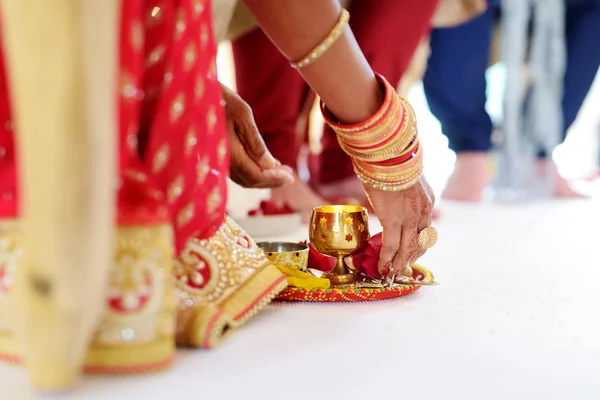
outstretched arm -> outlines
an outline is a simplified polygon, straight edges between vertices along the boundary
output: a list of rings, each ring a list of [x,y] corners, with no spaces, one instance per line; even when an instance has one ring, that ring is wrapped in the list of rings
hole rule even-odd
[[[374,73],[361,51],[350,29],[346,29],[343,35],[315,62],[299,70],[306,81],[321,98],[336,117],[347,123],[353,123],[365,120],[375,113],[382,103],[383,95]],[[337,0],[245,0],[246,4],[266,33],[290,61],[296,61],[307,55],[312,49],[328,35],[340,16],[341,6]]]
[[[420,256],[430,244],[419,246],[419,234],[429,227],[434,199],[431,189],[422,175],[422,150],[418,141],[415,123],[410,106],[395,95],[393,86],[377,78],[362,53],[349,27],[344,25],[344,14],[337,0],[244,0],[247,6],[261,27],[291,63],[295,65],[305,80],[321,98],[327,110],[326,117],[341,141],[346,152],[351,155],[367,194],[383,226],[383,244],[379,262],[379,270],[381,274],[397,275]],[[312,54],[320,54],[306,64],[297,62]],[[343,31],[333,28],[343,26]]]

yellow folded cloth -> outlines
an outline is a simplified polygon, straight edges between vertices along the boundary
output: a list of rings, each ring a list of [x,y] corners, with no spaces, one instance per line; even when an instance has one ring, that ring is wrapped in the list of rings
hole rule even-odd
[[[276,266],[282,273],[286,275],[288,284],[289,286],[293,286],[299,288],[311,290],[312,289],[329,289],[330,285],[330,280],[323,278],[317,278],[311,274],[306,272],[303,272],[294,268],[283,266]]]

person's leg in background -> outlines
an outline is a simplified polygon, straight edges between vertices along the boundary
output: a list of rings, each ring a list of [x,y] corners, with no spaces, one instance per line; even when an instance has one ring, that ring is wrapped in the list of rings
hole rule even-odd
[[[456,27],[433,29],[430,39],[431,52],[423,82],[426,96],[431,111],[441,123],[442,131],[449,141],[449,147],[457,153],[456,165],[444,191],[443,198],[454,200],[476,202],[481,201],[482,190],[489,184],[489,153],[491,146],[492,122],[485,109],[486,99],[486,71],[489,64],[492,36],[498,2],[491,0],[489,9],[482,15],[466,23]]]
[[[569,128],[575,120],[592,84],[600,66],[600,47],[597,42],[600,37],[600,0],[566,0],[566,34],[567,62],[564,83],[563,102],[562,100],[564,132],[565,137]],[[555,195],[559,197],[580,197],[580,194],[573,190],[565,179],[557,175]]]
[[[302,140],[297,131],[297,124],[309,89],[296,70],[292,69],[288,61],[259,28],[254,30],[232,41],[238,94],[250,105],[258,128],[268,148],[276,159],[297,171],[298,156]],[[276,203],[287,204],[294,209],[309,210],[326,202],[297,177],[294,184],[272,190],[272,198]]]
[[[350,9],[351,18],[350,23],[354,34],[367,59],[375,71],[386,77],[392,84],[397,85],[412,59],[414,53],[423,38],[430,31],[430,21],[437,6],[438,0],[379,0],[375,3],[371,0],[353,0]],[[354,173],[350,158],[339,147],[334,132],[326,126],[323,133],[323,150],[320,156],[320,167],[318,171],[312,171],[316,176],[319,183],[319,192],[326,197],[364,197],[362,186]]]
[[[567,6],[566,25],[567,55],[567,63],[564,83],[563,104],[563,117],[565,138],[568,129],[574,122],[592,84],[600,66],[600,47],[598,43],[600,36],[600,0],[573,0],[565,2]]]

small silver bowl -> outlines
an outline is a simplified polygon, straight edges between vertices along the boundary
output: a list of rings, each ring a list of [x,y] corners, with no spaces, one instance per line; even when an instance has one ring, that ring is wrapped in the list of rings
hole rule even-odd
[[[308,246],[299,243],[287,242],[260,242],[256,245],[263,250],[267,258],[273,263],[278,266],[282,266],[296,269],[302,271],[306,271],[308,264],[308,257],[309,251]]]

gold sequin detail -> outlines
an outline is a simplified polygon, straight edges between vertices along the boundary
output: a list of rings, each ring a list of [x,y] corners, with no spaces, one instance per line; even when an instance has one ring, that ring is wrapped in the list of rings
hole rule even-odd
[[[176,40],[180,40],[183,35],[184,31],[185,33],[186,23],[185,18],[183,10],[179,8],[176,13],[175,34],[175,36]]]
[[[219,164],[223,164],[224,161],[227,154],[227,147],[225,141],[225,139],[221,139],[221,140],[218,145],[217,152],[218,160]]]
[[[120,351],[116,349],[134,345],[145,345],[162,338],[173,337],[175,329],[176,314],[173,277],[171,270],[174,257],[173,250],[173,231],[169,224],[163,225],[146,225],[142,227],[122,225],[116,228],[112,248],[112,258],[104,306],[99,324],[91,339],[91,347],[99,349],[105,346],[111,346],[112,361],[117,360],[117,368],[123,360],[119,358]],[[3,248],[6,235],[3,231],[5,223],[0,225],[0,253],[7,250]],[[4,318],[0,318],[0,329],[4,334],[6,327],[11,330],[12,326],[3,326]],[[0,315],[4,317],[4,309],[0,300]],[[3,258],[5,268],[7,259]]]
[[[185,70],[189,71],[192,68],[196,61],[197,52],[196,51],[195,44],[191,43],[186,46],[186,47],[184,51],[184,66]]]
[[[156,6],[149,10],[149,11],[146,16],[145,21],[146,25],[149,27],[156,25],[162,18],[163,13],[161,7],[157,6]]]
[[[126,98],[129,99],[135,98],[138,90],[135,85],[135,81],[133,75],[128,71],[122,70],[120,75],[120,79],[121,95]]]
[[[133,227],[124,226],[117,229],[113,259],[113,267],[110,273],[108,295],[107,299],[110,305],[104,313],[101,323],[93,338],[93,345],[131,345],[135,343],[143,344],[156,339],[174,334],[176,313],[171,265],[174,256],[172,248],[173,235],[172,228],[168,225],[154,225],[156,226]]]
[[[165,87],[171,84],[173,79],[173,75],[171,71],[169,70],[167,70],[164,75],[163,79]]]
[[[214,212],[220,206],[222,199],[221,191],[219,187],[218,186],[213,188],[213,189],[210,193],[207,198],[206,205],[207,211],[209,214]]]
[[[345,220],[346,225],[351,225],[353,224],[353,220],[352,217],[346,217]]]
[[[195,87],[194,89],[195,97],[196,101],[201,100],[204,95],[205,91],[205,85],[203,77],[198,77],[196,81]]]
[[[197,166],[197,182],[200,184],[204,183],[205,180],[210,170],[210,168],[209,161],[207,156],[203,156]]]
[[[176,219],[177,223],[177,224],[180,228],[181,227],[185,225],[190,222],[194,215],[195,206],[194,203],[190,203],[178,212]]]
[[[169,185],[167,194],[169,203],[173,204],[182,193],[183,192],[184,180],[182,176],[180,175]]]
[[[128,146],[130,150],[135,151],[137,151],[138,146],[138,142],[137,131],[136,127],[132,125],[129,129],[128,132],[126,139],[127,146]]]
[[[209,134],[213,133],[217,120],[216,110],[214,106],[210,106],[210,107],[206,115],[206,118],[207,130]]]
[[[119,266],[119,270],[112,274],[109,281],[109,294],[118,299],[119,309],[120,312],[141,312],[145,304],[144,297],[153,291],[152,282],[148,282],[150,277],[146,267],[137,263],[137,255],[126,251],[122,251],[115,255],[116,262]]]
[[[164,194],[159,190],[156,189],[151,191],[154,198],[158,200],[163,200],[164,198]]]
[[[197,139],[196,132],[194,127],[191,127],[186,135],[185,142],[185,153],[187,156],[191,155],[197,143]]]
[[[183,94],[178,94],[180,95],[177,95],[170,108],[170,116],[171,122],[175,122],[176,121],[180,118],[183,113],[185,106],[185,100]]]
[[[159,45],[152,51],[146,60],[146,66],[149,67],[154,65],[160,61],[161,61],[164,56],[166,50],[164,46],[163,45]]]
[[[202,24],[201,28],[201,32],[200,37],[202,49],[204,49],[207,47],[209,39],[209,35],[208,28],[206,24]]]
[[[135,21],[131,24],[130,31],[130,43],[133,50],[138,52],[143,49],[144,41],[144,30],[142,25],[139,21]]]
[[[196,17],[200,16],[204,11],[205,7],[204,2],[204,0],[195,0],[194,3],[194,13]]]
[[[145,182],[147,179],[146,175],[142,172],[131,169],[128,169],[124,171],[124,175],[130,177],[135,180],[139,182]]]
[[[170,153],[168,145],[164,144],[160,148],[154,156],[152,168],[154,173],[159,173],[166,165],[169,159],[169,155]]]
[[[186,317],[195,305],[205,303],[222,304],[223,300],[236,297],[234,293],[240,289],[239,285],[250,281],[252,276],[255,272],[263,269],[269,262],[254,241],[250,238],[226,217],[226,221],[217,232],[211,238],[202,240],[194,239],[189,240],[185,248],[175,263],[175,272],[180,311],[179,315],[178,326],[182,333],[187,331],[189,324]],[[236,327],[245,321],[268,303],[273,295],[281,289],[277,288],[268,298],[264,298],[257,304],[253,305],[253,310],[248,312],[234,323]],[[195,273],[202,273],[203,277],[201,286],[193,281]],[[245,246],[240,246],[240,240],[246,242]],[[242,293],[251,293],[244,287]],[[252,301],[247,296],[242,301]]]
[[[4,318],[5,307],[14,306],[5,302],[6,297],[10,292],[13,286],[15,273],[17,269],[22,256],[21,239],[21,233],[19,223],[12,220],[0,220],[0,312],[0,332],[6,327],[2,325],[8,322]]]
[[[209,68],[208,75],[207,75],[209,79],[216,79],[217,75],[217,72],[216,59],[212,58],[214,59],[212,60]]]

